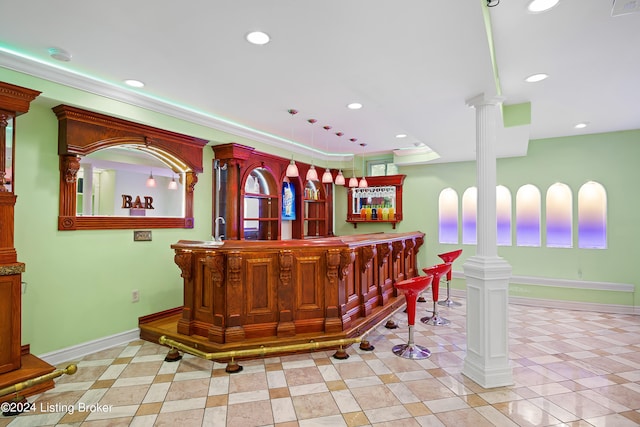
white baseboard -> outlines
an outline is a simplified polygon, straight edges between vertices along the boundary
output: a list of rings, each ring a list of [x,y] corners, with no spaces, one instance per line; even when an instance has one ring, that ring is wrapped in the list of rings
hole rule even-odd
[[[636,307],[624,305],[606,304],[581,302],[557,300],[553,300],[510,296],[509,301],[510,303],[522,305],[571,310],[586,311],[601,313],[626,314],[640,314]]]
[[[582,311],[588,311],[601,313],[630,314],[640,315],[640,306],[592,303],[586,302],[559,300],[554,300],[538,298],[517,297],[509,296],[509,303],[530,306]],[[451,297],[466,298],[466,291],[459,289],[450,289]],[[446,286],[440,289],[440,295],[446,295]]]
[[[626,283],[605,282],[577,280],[528,276],[519,276],[513,275],[509,280],[512,285],[518,284],[568,288],[578,289],[611,291],[633,293],[635,292],[635,285]],[[460,271],[453,271],[452,277],[460,279],[465,279],[464,273]]]
[[[37,357],[54,366],[64,363],[77,360],[87,355],[113,347],[126,344],[139,339],[140,334],[140,330],[137,328],[132,330],[123,332],[66,348],[40,355]]]

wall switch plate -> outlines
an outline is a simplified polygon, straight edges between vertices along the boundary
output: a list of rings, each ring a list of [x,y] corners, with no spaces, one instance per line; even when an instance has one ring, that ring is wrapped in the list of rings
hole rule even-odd
[[[151,241],[152,239],[152,234],[151,230],[134,230],[134,241]]]

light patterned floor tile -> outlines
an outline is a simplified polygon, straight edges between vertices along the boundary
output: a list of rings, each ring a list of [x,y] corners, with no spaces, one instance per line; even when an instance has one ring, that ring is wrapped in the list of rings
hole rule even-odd
[[[395,331],[380,327],[367,335],[376,350],[367,353],[354,346],[347,349],[349,359],[339,360],[332,357],[334,350],[242,361],[243,370],[235,374],[225,373],[226,364],[197,358],[187,354],[178,362],[164,362],[167,348],[141,340],[88,355],[76,361],[79,373],[56,378],[56,388],[28,399],[44,407],[103,404],[109,411],[61,412],[34,411],[11,417],[0,416],[0,427],[59,425],[76,427],[155,426],[165,425],[231,427],[402,426],[457,427],[466,425],[512,427],[559,425],[574,427],[640,426],[640,316],[563,310],[511,305],[509,333],[514,385],[487,390],[462,375],[466,346],[464,309],[443,308],[441,314],[453,321],[447,328],[416,324],[415,340],[433,350],[430,358],[418,361],[399,358],[391,352],[393,345],[406,342],[406,315],[400,310],[392,316],[401,327]]]

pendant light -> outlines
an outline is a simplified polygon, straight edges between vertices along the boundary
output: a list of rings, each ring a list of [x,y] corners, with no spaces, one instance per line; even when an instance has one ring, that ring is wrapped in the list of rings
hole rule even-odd
[[[169,182],[168,187],[169,190],[177,190],[178,188],[178,184],[176,180],[175,181],[175,176],[172,176],[172,180]]]
[[[352,176],[349,180],[349,182],[348,187],[353,188],[358,187],[358,181],[356,177],[355,176],[355,154],[354,152],[352,159]],[[358,140],[355,138],[350,138],[350,141],[355,143]]]
[[[154,177],[153,178],[152,169],[150,172],[150,175],[146,182],[146,186],[149,187],[155,187],[156,185],[156,181]]]
[[[361,143],[360,146],[363,147],[362,160],[363,165],[362,172],[362,178],[359,183],[357,187],[364,188],[368,187],[368,183],[365,177],[365,151],[364,147],[366,147],[366,143]]]
[[[322,177],[322,183],[326,184],[330,184],[333,183],[333,176],[332,176],[330,168],[328,166],[329,161],[327,159],[327,167]],[[328,140],[329,139],[325,138],[325,145],[327,154],[328,156]],[[331,126],[326,126],[322,127],[327,131],[331,129]]]
[[[290,178],[297,177],[299,176],[299,172],[297,167],[293,158],[293,154],[292,152],[290,164],[288,166],[286,170],[286,176]],[[293,119],[294,115],[298,113],[298,111],[294,109],[289,109],[288,112],[291,116],[292,117],[291,134],[291,139],[293,142],[293,128],[294,130],[293,123]]]
[[[308,181],[316,181],[318,180],[318,176],[317,172],[313,163],[313,159],[312,158],[312,163],[308,171],[307,170],[306,179]],[[312,140],[311,144],[312,148],[316,148],[314,146],[314,129],[313,125],[318,121],[315,119],[309,119],[308,122],[312,125]]]
[[[339,171],[335,179],[335,184],[338,185],[345,185],[345,178],[341,169],[339,169]],[[335,135],[339,137],[343,136],[343,133],[341,132],[337,132]]]

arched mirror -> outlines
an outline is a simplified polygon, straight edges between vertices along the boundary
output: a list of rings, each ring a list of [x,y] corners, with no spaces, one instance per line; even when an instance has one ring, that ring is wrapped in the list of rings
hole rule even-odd
[[[197,178],[197,173],[202,172],[202,149],[207,141],[67,106],[61,105],[53,109],[59,120],[60,194],[59,230],[95,229],[172,228],[193,228],[193,193]]]
[[[175,166],[168,165],[160,159],[139,149],[134,145],[123,145],[106,148],[92,153],[80,159],[80,168],[77,173],[76,198],[76,216],[115,216],[180,217],[185,216],[184,191],[184,172]]]

